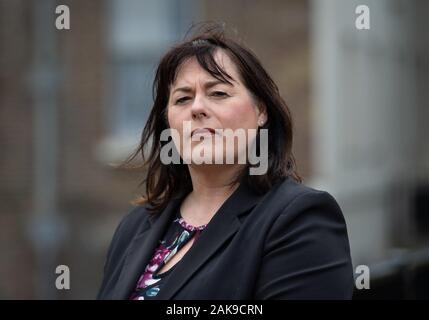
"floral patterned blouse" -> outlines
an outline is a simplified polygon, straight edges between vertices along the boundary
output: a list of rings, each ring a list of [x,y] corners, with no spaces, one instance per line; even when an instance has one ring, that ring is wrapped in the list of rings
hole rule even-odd
[[[165,272],[159,274],[158,272],[188,241],[194,237],[195,237],[195,242],[206,225],[196,227],[189,224],[181,217],[180,210],[178,211],[166,233],[156,249],[152,258],[146,267],[143,273],[140,277],[134,291],[129,298],[131,300],[144,300],[155,299],[157,295],[162,288],[162,285],[168,275],[173,271],[177,264],[177,263]]]

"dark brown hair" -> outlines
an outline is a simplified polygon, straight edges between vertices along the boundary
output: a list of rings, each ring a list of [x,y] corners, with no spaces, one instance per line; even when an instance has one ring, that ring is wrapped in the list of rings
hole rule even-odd
[[[192,190],[192,183],[187,164],[162,164],[160,157],[160,150],[165,143],[160,140],[161,132],[169,127],[166,117],[166,112],[171,87],[175,81],[180,66],[188,59],[195,58],[203,69],[215,78],[223,82],[230,82],[231,78],[216,62],[214,58],[215,51],[219,49],[226,53],[235,65],[242,82],[252,95],[258,105],[266,111],[267,120],[263,127],[268,129],[268,171],[263,175],[249,175],[249,163],[232,184],[245,182],[258,193],[265,193],[278,181],[286,177],[291,177],[299,182],[303,182],[297,172],[295,160],[292,151],[293,132],[291,115],[288,107],[280,95],[278,88],[251,50],[225,34],[224,27],[214,26],[206,27],[197,35],[171,48],[162,58],[157,69],[153,85],[154,104],[142,133],[140,144],[133,154],[120,166],[130,168],[129,164],[140,154],[144,163],[134,168],[144,169],[145,177],[138,186],[146,185],[145,195],[133,202],[138,205],[148,205],[148,209],[154,213],[160,212],[168,203],[171,199],[182,197]]]

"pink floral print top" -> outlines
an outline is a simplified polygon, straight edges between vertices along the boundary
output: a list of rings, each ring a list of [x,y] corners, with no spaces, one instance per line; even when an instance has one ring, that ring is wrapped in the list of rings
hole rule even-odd
[[[170,275],[175,268],[177,263],[172,267],[163,273],[157,273],[189,240],[195,237],[195,242],[206,225],[196,227],[189,224],[182,218],[180,212],[175,217],[164,237],[159,243],[158,247],[156,248],[153,256],[140,277],[134,290],[129,299],[132,300],[146,300],[155,299],[157,295],[162,288],[162,284],[169,274]]]

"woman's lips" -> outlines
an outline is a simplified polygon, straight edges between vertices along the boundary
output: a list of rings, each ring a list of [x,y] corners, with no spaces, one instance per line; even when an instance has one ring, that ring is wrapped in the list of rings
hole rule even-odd
[[[194,129],[191,134],[191,137],[195,135],[202,135],[200,136],[209,135],[214,135],[216,133],[214,129],[212,128],[197,128],[199,129]]]

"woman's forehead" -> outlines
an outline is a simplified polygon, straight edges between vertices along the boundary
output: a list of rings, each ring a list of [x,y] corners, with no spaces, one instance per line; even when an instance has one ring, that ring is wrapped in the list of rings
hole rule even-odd
[[[203,80],[208,81],[212,81],[217,79],[202,67],[195,56],[194,56],[187,59],[179,65],[175,79],[171,87],[173,89],[177,86],[183,84],[183,82],[188,83],[195,82],[195,75],[201,76]],[[224,51],[220,50],[216,50],[213,56],[216,63],[222,70],[225,73],[231,77],[232,82],[239,82],[239,77],[237,69],[234,63],[230,58]]]

